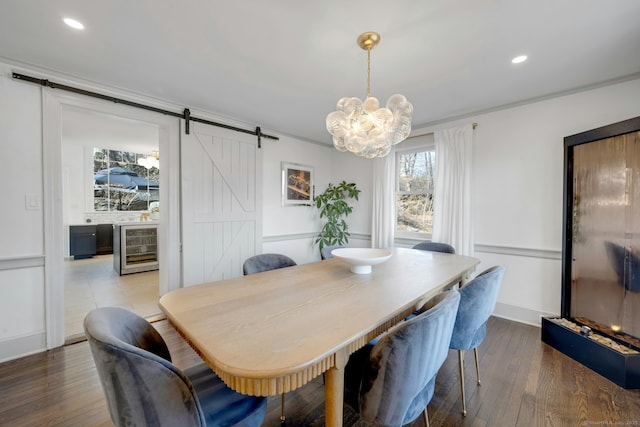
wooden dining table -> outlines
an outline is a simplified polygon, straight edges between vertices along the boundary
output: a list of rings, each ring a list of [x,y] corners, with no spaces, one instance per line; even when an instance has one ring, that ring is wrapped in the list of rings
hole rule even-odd
[[[390,259],[373,267],[370,274],[353,274],[347,264],[336,258],[240,277],[181,288],[168,293],[160,298],[160,306],[173,326],[229,387],[241,393],[258,396],[275,396],[297,389],[319,375],[325,373],[325,410],[327,426],[342,426],[344,368],[350,355],[373,338],[401,321],[423,303],[439,292],[467,279],[479,262],[477,258],[402,248],[394,248]]]

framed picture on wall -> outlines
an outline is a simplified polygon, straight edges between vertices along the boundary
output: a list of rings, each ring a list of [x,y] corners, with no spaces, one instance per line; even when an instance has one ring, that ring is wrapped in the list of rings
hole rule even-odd
[[[310,206],[313,202],[314,190],[313,171],[313,167],[294,163],[282,162],[282,179],[282,206],[295,206],[295,205]]]

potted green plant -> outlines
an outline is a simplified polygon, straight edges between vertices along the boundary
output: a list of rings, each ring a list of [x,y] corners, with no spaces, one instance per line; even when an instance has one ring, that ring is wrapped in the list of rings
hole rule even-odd
[[[314,198],[315,207],[320,210],[319,214],[321,219],[326,219],[326,221],[317,237],[315,241],[321,251],[325,246],[340,245],[344,245],[348,243],[349,233],[347,224],[345,218],[352,213],[353,208],[348,202],[349,198],[357,201],[360,192],[355,183],[349,183],[343,181],[336,185],[329,183],[327,189],[322,193]]]

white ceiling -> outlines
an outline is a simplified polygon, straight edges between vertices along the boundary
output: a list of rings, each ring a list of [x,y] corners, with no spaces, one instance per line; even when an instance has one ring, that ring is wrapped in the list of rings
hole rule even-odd
[[[323,143],[332,143],[324,124],[326,115],[334,110],[336,101],[343,96],[366,96],[366,53],[355,44],[358,34],[371,30],[381,34],[381,43],[372,52],[372,94],[383,103],[394,93],[403,93],[414,105],[413,128],[619,80],[640,77],[640,0],[406,0],[392,1],[328,0],[311,2],[291,0],[254,1],[168,0],[116,0],[102,1],[70,0],[4,0],[0,2],[0,58],[18,65],[23,64],[156,97],[195,110],[207,111],[255,126]],[[85,23],[85,31],[71,30],[60,21],[68,15]],[[530,60],[516,66],[509,61],[519,54],[527,54]]]

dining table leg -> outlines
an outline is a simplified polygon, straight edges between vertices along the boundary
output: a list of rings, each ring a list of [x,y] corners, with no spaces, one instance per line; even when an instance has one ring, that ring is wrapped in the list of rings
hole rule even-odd
[[[344,374],[344,367],[340,368],[333,367],[325,372],[325,419],[326,427],[342,427],[343,417]]]
[[[325,372],[325,423],[326,427],[342,427],[343,423],[343,409],[344,387],[344,379],[345,367],[349,358],[349,354],[346,348],[343,348],[334,354],[334,366],[329,369]]]

